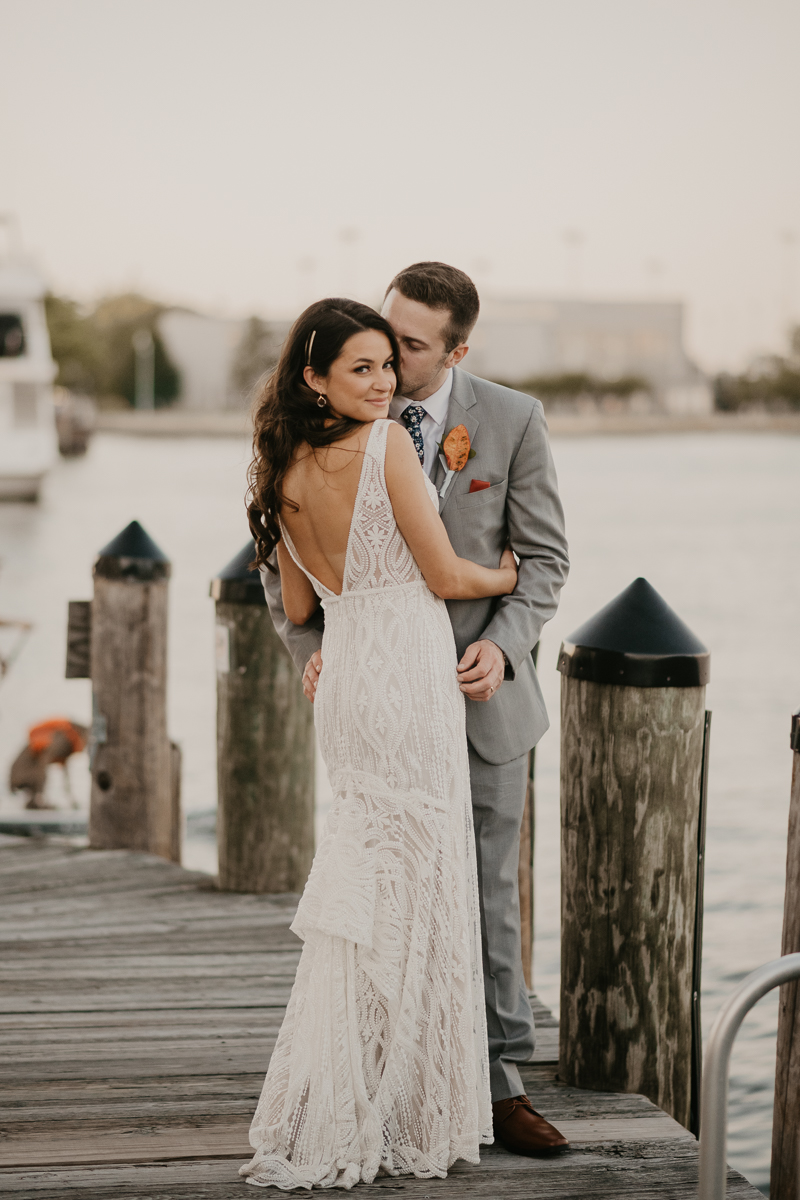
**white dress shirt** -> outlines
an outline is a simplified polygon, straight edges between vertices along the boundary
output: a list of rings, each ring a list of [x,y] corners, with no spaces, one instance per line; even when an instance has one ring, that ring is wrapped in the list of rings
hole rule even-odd
[[[419,404],[426,411],[420,425],[423,441],[424,458],[423,467],[429,477],[433,476],[439,453],[439,444],[443,439],[453,380],[452,369],[448,369],[444,383],[436,392]],[[389,416],[407,428],[401,419],[404,412],[413,402],[402,396],[395,396],[390,403]]]

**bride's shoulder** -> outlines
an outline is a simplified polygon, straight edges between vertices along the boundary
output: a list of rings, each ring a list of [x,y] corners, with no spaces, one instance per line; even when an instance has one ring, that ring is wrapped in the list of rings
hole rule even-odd
[[[410,434],[405,426],[390,418],[381,419],[381,424],[386,426],[386,431],[387,453],[390,446],[401,452],[410,447],[412,451],[416,454]]]
[[[391,493],[393,487],[406,488],[419,476],[420,482],[425,479],[417,452],[409,433],[405,428],[392,421],[387,432],[384,466],[387,485]]]

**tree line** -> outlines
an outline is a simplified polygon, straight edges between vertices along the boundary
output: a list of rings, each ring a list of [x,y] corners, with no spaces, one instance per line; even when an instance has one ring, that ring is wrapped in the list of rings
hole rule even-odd
[[[58,367],[57,384],[72,391],[92,396],[103,407],[133,406],[135,399],[135,363],[134,336],[138,330],[148,330],[152,335],[154,347],[154,394],[156,407],[168,406],[180,395],[181,376],[159,331],[158,319],[169,307],[134,293],[106,297],[91,308],[66,297],[48,293],[45,303],[52,353]],[[265,376],[277,363],[283,333],[257,316],[242,323],[242,333],[230,367],[230,391],[245,403],[249,401]],[[220,405],[227,403],[227,396],[220,396]]]
[[[715,407],[722,411],[743,411],[757,408],[775,412],[786,411],[800,411],[800,325],[790,331],[787,355],[771,355],[758,357],[746,371],[738,375],[726,373],[719,374],[714,381]]]
[[[156,406],[169,405],[180,392],[180,373],[170,358],[157,327],[158,318],[165,307],[133,292],[103,299],[93,307],[85,308],[70,298],[48,294],[44,300],[53,357],[58,365],[57,384],[73,391],[89,395],[109,405],[133,405],[135,397],[135,356],[132,337],[142,328],[151,332],[154,345],[154,393]]]

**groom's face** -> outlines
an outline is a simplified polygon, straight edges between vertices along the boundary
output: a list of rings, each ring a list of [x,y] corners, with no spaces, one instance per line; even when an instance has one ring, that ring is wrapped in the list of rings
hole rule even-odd
[[[433,309],[424,304],[406,297],[393,288],[387,296],[382,309],[382,314],[392,326],[398,339],[400,349],[403,395],[414,398],[418,393],[432,394],[441,383],[440,377],[451,363],[452,352],[447,352],[444,335],[451,314],[445,309]]]

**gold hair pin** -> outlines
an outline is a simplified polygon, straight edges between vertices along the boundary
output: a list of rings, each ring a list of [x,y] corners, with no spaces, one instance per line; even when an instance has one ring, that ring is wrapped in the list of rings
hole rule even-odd
[[[311,355],[315,337],[316,335],[316,330],[313,330],[308,340],[306,352],[306,366],[311,366]]]

